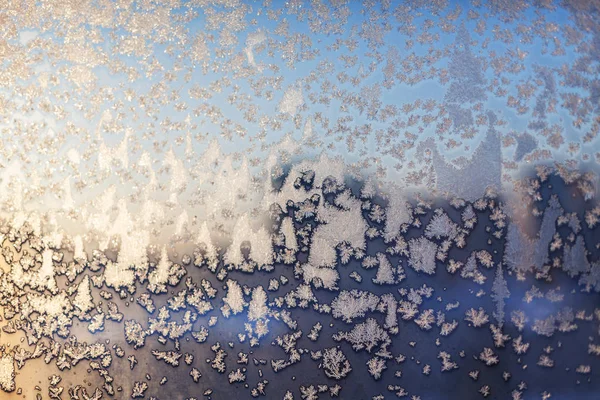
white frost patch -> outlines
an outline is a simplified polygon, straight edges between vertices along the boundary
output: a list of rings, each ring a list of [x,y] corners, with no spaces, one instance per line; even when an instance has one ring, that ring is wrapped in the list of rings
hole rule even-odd
[[[388,193],[388,205],[386,209],[386,218],[384,230],[384,238],[386,242],[389,242],[398,236],[402,224],[410,224],[412,221],[412,211],[404,195],[398,187],[394,186]]]
[[[239,284],[234,280],[227,280],[227,295],[223,298],[224,306],[220,309],[225,317],[229,317],[229,312],[231,312],[235,315],[242,312],[244,308],[247,304],[244,299],[242,290]]]
[[[394,284],[405,278],[402,273],[398,274],[398,279],[396,279],[396,273],[393,268],[387,257],[384,253],[378,252],[377,257],[379,262],[379,266],[375,278],[373,278],[373,283],[380,285],[390,284]]]
[[[430,239],[434,238],[437,239],[446,238],[453,239],[457,235],[458,231],[458,227],[442,209],[435,210],[435,214],[430,221],[425,231],[425,236]]]
[[[365,291],[354,290],[350,291],[344,290],[331,302],[332,312],[332,316],[335,318],[341,318],[344,322],[351,323],[354,318],[359,318],[364,317],[367,312],[375,310],[380,300],[378,296],[372,293]]]
[[[104,274],[105,283],[108,287],[112,287],[118,290],[122,287],[128,286],[134,283],[134,272],[127,266],[122,263],[114,263],[110,260],[105,267]]]
[[[255,232],[250,225],[248,214],[244,214],[235,225],[232,236],[232,242],[224,256],[224,263],[238,267],[244,262],[244,258],[241,249],[242,242],[249,242],[251,247],[249,257],[258,264],[259,269],[263,266],[272,264],[273,258],[273,250],[270,235],[264,227],[261,227]]]
[[[258,286],[253,289],[252,293],[252,297],[250,302],[247,316],[249,321],[254,321],[266,318],[268,315],[269,309],[267,305],[267,295],[262,286]]]
[[[335,347],[332,347],[324,350],[323,358],[322,367],[325,373],[328,378],[332,378],[338,380],[345,378],[352,369],[350,363],[347,359],[345,355],[342,351]]]
[[[184,227],[188,227],[189,225],[189,219],[188,214],[186,210],[184,210],[178,217],[176,221],[174,234],[177,235],[181,235],[184,231]]]
[[[121,244],[116,263],[109,263],[105,269],[105,278],[107,285],[117,288],[131,285],[134,280],[134,274],[130,267],[144,265],[147,261],[147,255],[146,250],[149,243],[149,232],[145,230],[136,229],[127,208],[125,200],[121,199],[118,204],[119,211],[113,225],[108,232],[107,239],[114,235],[120,236],[121,240]],[[108,239],[101,245],[101,250],[107,249],[108,244]]]
[[[12,355],[6,354],[2,354],[0,357],[0,387],[3,391],[8,392],[12,392],[15,388],[15,384],[14,377],[15,379],[14,360]]]
[[[335,247],[341,243],[346,242],[353,248],[366,249],[365,231],[369,228],[362,215],[361,202],[352,196],[348,190],[338,196],[335,200],[336,205],[343,207],[342,211],[330,205],[323,206],[319,211],[318,216],[319,220],[323,222],[315,231],[313,235],[309,258],[309,263],[317,267],[324,266],[334,266],[336,261],[336,252]]]
[[[149,283],[149,287],[156,288],[161,288],[165,286],[168,281],[171,264],[168,257],[166,246],[163,246],[161,252],[160,259],[155,269],[150,273],[148,277]]]
[[[87,254],[85,253],[83,239],[80,235],[78,235],[73,239],[74,243],[74,252],[73,257],[75,260],[82,261],[87,261]]]
[[[315,135],[314,134],[312,125],[312,121],[309,117],[306,122],[304,126],[302,137],[302,142],[306,144],[307,143],[309,143],[313,141]]]
[[[67,313],[72,309],[72,305],[64,290],[56,295],[48,296],[35,293],[30,293],[27,298],[27,301],[31,311],[39,313],[41,315],[46,315],[52,318],[55,318]]]
[[[318,277],[323,286],[330,289],[334,288],[339,276],[337,271],[322,267],[334,266],[336,259],[336,246],[344,242],[355,248],[364,249],[366,245],[365,238],[365,233],[368,227],[362,216],[361,204],[360,200],[353,197],[348,191],[339,195],[335,200],[337,207],[326,205],[321,201],[316,210],[316,217],[321,223],[312,236],[311,248],[308,263],[303,266],[304,279],[307,283]],[[321,188],[326,178],[330,177],[339,182],[343,182],[346,169],[344,163],[338,158],[330,158],[323,154],[317,161],[306,160],[293,166],[284,181],[280,191],[270,191],[266,194],[264,202],[266,206],[276,203],[287,213],[288,201],[301,202],[315,195],[322,196]],[[314,171],[313,188],[307,191],[303,188],[296,189],[294,182],[309,171]]]
[[[285,240],[285,247],[292,250],[297,250],[298,246],[292,219],[289,217],[283,218],[283,220],[280,228],[281,232],[284,236]]]
[[[331,268],[327,267],[316,267],[310,264],[305,264],[303,267],[303,278],[306,283],[313,282],[313,283],[320,282],[320,285],[315,286],[322,286],[330,290],[338,289],[336,285],[339,278],[339,274],[336,269]]]
[[[351,247],[364,250],[366,246],[365,233],[368,227],[362,215],[360,200],[353,197],[350,192],[346,191],[338,196],[335,200],[336,205],[343,208],[341,210],[328,204],[319,209],[318,218],[322,223],[313,233],[308,263],[303,266],[304,280],[307,284],[318,278],[323,287],[333,290],[339,277],[338,272],[330,267],[335,267],[337,257],[336,248],[340,243],[348,243]]]
[[[324,181],[328,176],[339,182],[343,182],[346,170],[346,166],[340,157],[332,158],[323,153],[318,160],[304,160],[298,164],[294,164],[286,177],[280,191],[274,191],[270,180],[267,180],[266,187],[266,192],[263,203],[264,208],[268,208],[271,204],[276,203],[281,207],[284,212],[287,212],[287,201],[300,202],[316,194],[322,195],[321,187]],[[295,181],[308,171],[312,171],[314,174],[312,190],[307,191],[302,188],[298,190],[294,185]]]
[[[413,269],[418,272],[424,272],[431,275],[435,273],[436,267],[436,263],[435,259],[437,250],[437,245],[433,242],[422,236],[420,237],[411,239],[409,242],[409,250],[410,256],[408,262]]]
[[[53,251],[47,248],[42,254],[42,265],[38,272],[39,285],[47,287],[51,292],[56,292],[57,288],[56,282],[54,278],[54,269],[52,257],[53,255]]]
[[[93,299],[91,295],[90,280],[88,275],[86,275],[78,286],[77,290],[76,295],[73,301],[73,305],[83,313],[85,313],[93,309],[95,305],[94,304]]]
[[[200,228],[196,241],[196,244],[204,246],[205,256],[209,261],[209,264],[211,264],[218,261],[218,255],[217,250],[215,246],[212,241],[208,227],[207,223],[205,221]]]

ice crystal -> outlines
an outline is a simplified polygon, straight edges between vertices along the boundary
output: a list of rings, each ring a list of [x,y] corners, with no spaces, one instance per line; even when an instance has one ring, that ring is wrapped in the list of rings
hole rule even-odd
[[[496,305],[496,308],[493,315],[496,320],[499,327],[501,328],[504,324],[505,308],[505,301],[510,295],[504,275],[502,267],[502,264],[497,264],[495,278],[492,285],[492,297]]]
[[[410,255],[408,263],[416,272],[424,272],[430,275],[435,273],[436,267],[435,257],[437,250],[437,245],[423,236],[415,239],[411,239],[409,242],[409,251]]]
[[[333,317],[340,318],[346,322],[352,322],[353,319],[363,317],[365,316],[366,312],[374,310],[379,302],[379,297],[369,292],[355,290],[350,291],[342,291],[331,303]]]
[[[243,311],[243,310],[246,305],[241,288],[237,282],[230,279],[227,283],[227,295],[223,299],[224,305],[221,309],[224,316],[228,316],[229,312],[231,312],[235,315]]]
[[[483,362],[488,366],[491,366],[499,363],[499,357],[495,354],[491,348],[489,348],[485,347],[481,353],[479,355],[479,359]]]
[[[390,284],[394,284],[398,282],[403,279],[403,275],[400,275],[397,279],[396,276],[397,273],[393,268],[386,256],[382,253],[378,253],[377,256],[379,263],[379,265],[376,276],[373,280],[373,282],[379,285]]]
[[[335,347],[331,347],[333,348],[326,349],[323,354],[322,367],[324,370],[327,377],[339,380],[347,376],[352,369],[349,362],[343,352]]]
[[[456,236],[458,227],[449,217],[443,210],[436,210],[436,213],[427,226],[425,230],[425,236],[430,239],[435,238],[439,240],[441,237],[453,239]]]
[[[365,322],[355,325],[353,329],[349,332],[339,332],[333,336],[336,341],[346,340],[351,343],[352,346],[355,351],[359,351],[365,348],[370,354],[375,346],[386,347],[390,340],[388,335],[380,326],[377,321],[369,317]]]
[[[480,327],[484,325],[489,322],[489,318],[484,309],[479,307],[478,311],[471,307],[465,314],[465,320],[472,323],[474,327]]]

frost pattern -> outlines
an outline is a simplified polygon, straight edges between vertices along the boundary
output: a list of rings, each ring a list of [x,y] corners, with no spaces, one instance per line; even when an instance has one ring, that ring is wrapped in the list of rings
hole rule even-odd
[[[437,250],[437,245],[433,242],[424,237],[420,237],[409,241],[409,250],[410,256],[408,262],[413,269],[418,272],[424,272],[430,275],[435,273],[436,267],[435,257]]]

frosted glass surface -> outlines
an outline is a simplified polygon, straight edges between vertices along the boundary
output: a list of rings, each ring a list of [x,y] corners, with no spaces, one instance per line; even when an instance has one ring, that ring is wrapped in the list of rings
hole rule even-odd
[[[460,1],[326,0],[0,1],[0,399],[245,399],[424,399],[597,399],[600,392],[600,249],[598,189],[600,110],[600,4],[596,1]]]

